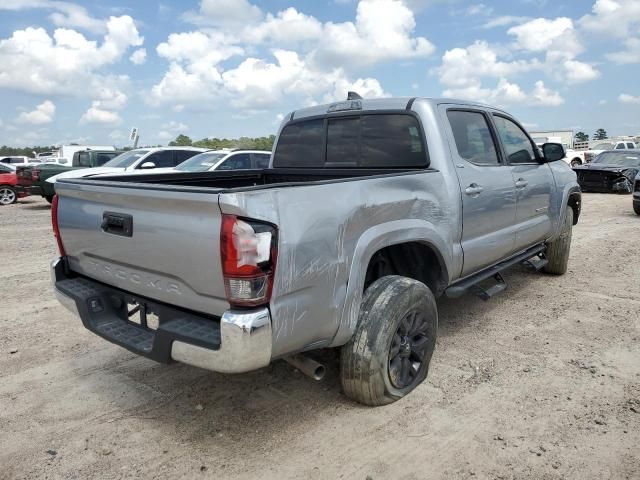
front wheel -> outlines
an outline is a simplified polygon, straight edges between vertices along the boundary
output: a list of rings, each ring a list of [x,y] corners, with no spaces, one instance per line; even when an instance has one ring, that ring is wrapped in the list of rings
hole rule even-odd
[[[566,208],[566,212],[561,232],[558,238],[553,241],[548,243],[546,253],[546,257],[548,261],[544,268],[544,272],[552,274],[559,275],[566,273],[568,267],[568,263],[572,234],[572,230],[574,213],[572,207],[568,205]]]
[[[570,167],[574,167],[582,165],[582,161],[580,159],[574,158],[576,159],[571,160],[570,165],[572,166]]]
[[[640,203],[633,203],[633,208],[636,215],[640,215]]]
[[[408,394],[426,378],[436,341],[438,319],[435,298],[430,289],[421,282],[401,276],[386,276],[377,280],[367,288],[362,301],[357,327],[352,339],[341,348],[341,381],[346,396],[358,402],[372,406],[389,404]]]
[[[8,186],[0,186],[0,205],[8,205],[17,202],[17,196],[16,192],[12,187]]]
[[[44,198],[45,198],[47,202],[51,204],[53,200],[54,195],[45,195]]]

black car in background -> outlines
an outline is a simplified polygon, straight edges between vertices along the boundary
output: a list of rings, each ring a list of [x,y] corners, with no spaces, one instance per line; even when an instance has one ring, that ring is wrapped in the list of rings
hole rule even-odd
[[[599,154],[590,164],[578,166],[573,168],[577,175],[578,182],[583,192],[596,192],[631,193],[633,190],[634,180],[640,171],[640,149],[632,150],[606,151]]]

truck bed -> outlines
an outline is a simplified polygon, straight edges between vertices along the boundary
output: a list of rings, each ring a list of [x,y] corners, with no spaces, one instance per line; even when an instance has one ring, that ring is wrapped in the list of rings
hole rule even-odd
[[[388,169],[340,169],[314,168],[294,169],[279,168],[273,169],[201,172],[157,173],[105,176],[82,179],[81,182],[89,181],[93,184],[101,184],[107,181],[110,186],[117,186],[111,182],[119,182],[118,187],[125,188],[136,188],[157,189],[171,186],[180,187],[191,187],[211,193],[213,189],[218,193],[248,190],[301,185],[312,182],[321,183],[327,183],[361,179],[365,177],[381,177],[424,172],[426,169],[408,169],[404,168]]]

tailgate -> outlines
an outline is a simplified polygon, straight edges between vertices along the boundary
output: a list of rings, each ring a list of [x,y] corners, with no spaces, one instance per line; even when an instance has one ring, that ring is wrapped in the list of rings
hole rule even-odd
[[[145,186],[112,182],[93,183],[85,180],[62,180],[56,183],[56,192],[59,198],[58,209],[58,222],[61,236],[71,270],[120,289],[169,304],[213,315],[220,315],[229,308],[226,298],[221,268],[220,251],[220,235],[221,217],[216,190],[204,192],[185,187]]]
[[[17,183],[18,185],[26,187],[31,186],[34,182],[32,174],[32,167],[19,167],[16,169]]]

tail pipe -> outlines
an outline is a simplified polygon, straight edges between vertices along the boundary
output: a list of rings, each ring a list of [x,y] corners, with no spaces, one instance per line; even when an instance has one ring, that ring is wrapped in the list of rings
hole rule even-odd
[[[284,358],[285,361],[296,368],[303,373],[317,381],[321,380],[325,377],[326,370],[325,366],[302,354],[292,355]]]

